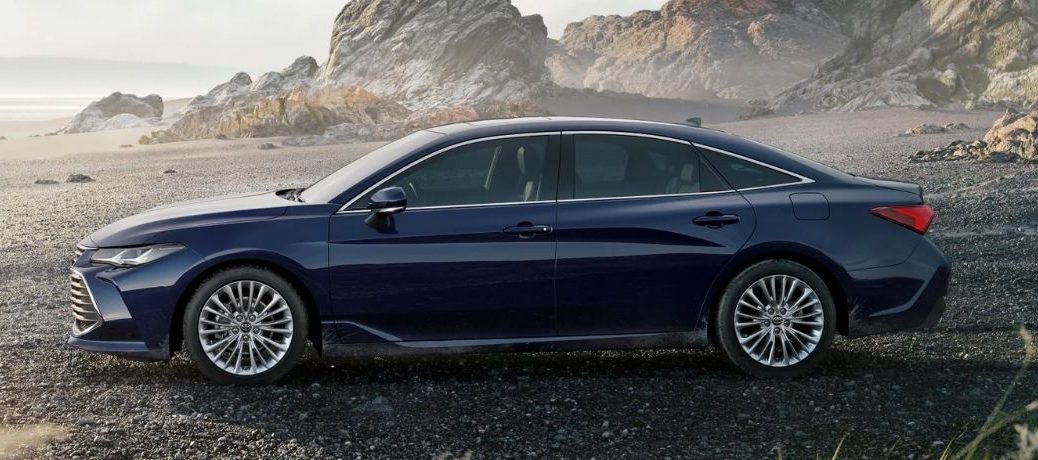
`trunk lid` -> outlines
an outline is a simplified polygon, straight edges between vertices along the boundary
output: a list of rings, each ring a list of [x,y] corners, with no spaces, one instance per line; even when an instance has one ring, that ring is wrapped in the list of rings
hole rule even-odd
[[[887,179],[863,177],[857,176],[857,179],[867,184],[887,189],[901,191],[913,194],[919,197],[921,202],[923,199],[923,190],[921,186],[917,184]]]

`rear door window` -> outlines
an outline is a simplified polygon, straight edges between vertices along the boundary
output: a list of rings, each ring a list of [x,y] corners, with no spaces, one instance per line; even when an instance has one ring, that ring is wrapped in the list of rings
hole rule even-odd
[[[711,150],[703,148],[701,152],[707,160],[724,178],[734,189],[744,189],[798,183],[801,179],[770,167]]]
[[[727,190],[727,186],[688,144],[660,139],[646,137],[608,134],[573,134],[572,148],[573,182],[572,197],[578,199],[613,198],[686,194]]]

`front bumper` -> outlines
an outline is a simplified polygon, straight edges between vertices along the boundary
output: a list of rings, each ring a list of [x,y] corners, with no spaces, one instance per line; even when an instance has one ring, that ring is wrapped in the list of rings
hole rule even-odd
[[[81,285],[85,285],[89,294],[89,302],[100,318],[99,322],[87,328],[74,324],[71,335],[66,342],[69,346],[86,351],[110,354],[126,358],[149,361],[168,360],[171,354],[170,333],[180,292],[184,288],[177,283],[198,258],[193,252],[186,250],[150,264],[129,269],[89,263],[93,250],[87,249],[78,255],[72,267],[73,290],[73,305],[82,312],[84,308]]]
[[[143,361],[163,361],[169,359],[169,347],[156,349],[149,348],[145,342],[119,341],[89,340],[74,336],[70,336],[65,344],[75,348],[86,351],[113,355],[125,358]]]

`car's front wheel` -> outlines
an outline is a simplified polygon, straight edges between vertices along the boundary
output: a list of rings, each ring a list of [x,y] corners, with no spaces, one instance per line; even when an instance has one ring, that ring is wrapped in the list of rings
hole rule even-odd
[[[308,320],[302,298],[291,283],[274,273],[259,267],[243,266],[222,270],[205,279],[196,290],[186,307],[183,323],[185,347],[192,361],[202,374],[217,383],[247,385],[272,383],[286,374],[299,362],[305,350],[308,332]]]
[[[803,265],[787,260],[768,260],[749,267],[731,281],[722,295],[713,324],[715,337],[721,349],[734,365],[745,372],[758,377],[789,378],[800,376],[819,363],[830,346],[835,330],[836,319],[834,301],[824,281],[815,273]]]

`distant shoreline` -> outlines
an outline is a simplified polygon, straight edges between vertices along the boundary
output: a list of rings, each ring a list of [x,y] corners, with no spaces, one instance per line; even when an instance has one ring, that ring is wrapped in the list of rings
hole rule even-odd
[[[64,97],[60,96],[48,97],[17,96],[9,97],[0,96],[0,122],[40,122],[73,117],[92,102],[100,99],[106,95],[98,95],[90,97]],[[166,116],[181,109],[192,97],[178,97],[170,99],[163,98],[166,105]]]

